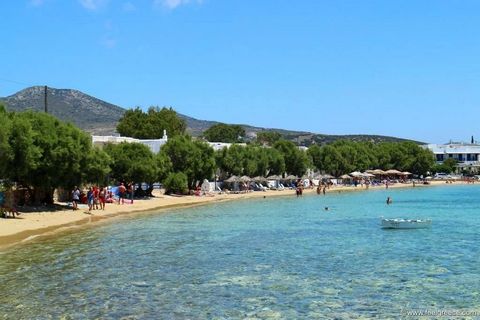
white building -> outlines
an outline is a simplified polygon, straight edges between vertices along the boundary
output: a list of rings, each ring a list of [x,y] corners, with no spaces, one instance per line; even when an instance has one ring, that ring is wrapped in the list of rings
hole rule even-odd
[[[226,148],[228,149],[232,144],[233,143],[215,142],[206,142],[216,151],[224,149],[222,148]],[[237,143],[237,145],[244,146],[245,148],[246,144],[247,143]]]
[[[439,145],[437,144],[430,144],[423,146],[430,150],[434,153],[437,163],[442,163],[447,159],[451,158],[457,160],[457,168],[461,171],[466,170],[472,172],[476,172],[480,171],[480,144],[453,143]]]
[[[165,129],[161,139],[139,139],[127,137],[113,136],[92,136],[92,142],[94,146],[102,146],[108,143],[118,144],[123,142],[134,143],[139,143],[148,146],[153,153],[158,153],[160,149],[168,140],[167,134]]]

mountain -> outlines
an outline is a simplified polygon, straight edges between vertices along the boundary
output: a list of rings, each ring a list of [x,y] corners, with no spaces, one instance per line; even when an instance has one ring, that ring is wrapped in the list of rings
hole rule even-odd
[[[62,120],[70,122],[92,134],[99,135],[112,135],[116,133],[116,126],[126,109],[104,101],[74,89],[57,89],[48,87],[47,92],[47,100],[48,112]],[[409,141],[401,138],[375,135],[327,135],[308,132],[279,129],[261,128],[243,124],[248,137],[254,137],[257,132],[264,131],[276,131],[280,133],[287,139],[302,145],[308,146],[313,143],[322,144],[341,139],[347,139],[357,141],[385,142],[390,141]],[[22,111],[30,109],[40,111],[44,111],[45,90],[43,86],[33,86],[25,89],[5,98],[0,98],[0,102],[4,103],[9,111]],[[187,131],[194,136],[199,136],[211,126],[220,122],[196,119],[182,114],[178,114],[180,118],[185,119],[187,126]]]
[[[83,93],[77,90],[48,88],[47,93],[47,100],[48,112],[62,120],[70,122],[87,131],[94,134],[112,134],[115,132],[116,124],[126,110],[122,108]],[[30,109],[40,111],[44,111],[44,93],[45,91],[43,86],[33,86],[25,89],[5,98],[0,98],[5,104],[9,111],[22,111]]]

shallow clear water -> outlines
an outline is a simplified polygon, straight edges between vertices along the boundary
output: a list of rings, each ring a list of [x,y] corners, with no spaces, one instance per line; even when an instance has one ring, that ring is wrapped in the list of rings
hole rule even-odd
[[[187,209],[172,210],[165,214],[140,216],[47,239],[41,239],[0,253],[0,317],[16,319],[217,319],[260,318],[264,319],[367,318],[399,318],[403,309],[457,309],[480,310],[480,265],[479,244],[480,186],[451,186],[398,190],[383,190],[354,193],[333,193],[322,196],[275,198],[232,202]],[[379,218],[384,217],[432,218],[432,229],[406,230],[384,230],[379,227]],[[394,202],[388,207],[384,201],[390,195]]]

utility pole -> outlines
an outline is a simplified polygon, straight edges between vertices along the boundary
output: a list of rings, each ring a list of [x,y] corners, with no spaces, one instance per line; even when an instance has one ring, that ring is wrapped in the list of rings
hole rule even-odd
[[[47,86],[44,86],[44,109],[45,113],[48,113],[47,95]]]

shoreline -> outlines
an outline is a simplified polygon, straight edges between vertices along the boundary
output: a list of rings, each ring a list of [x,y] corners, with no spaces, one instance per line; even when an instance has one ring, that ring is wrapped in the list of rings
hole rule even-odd
[[[134,204],[107,204],[106,210],[95,210],[90,213],[82,208],[76,211],[69,209],[53,211],[47,211],[28,213],[23,213],[17,218],[0,219],[0,251],[18,244],[27,243],[36,238],[46,236],[52,236],[65,231],[81,227],[92,227],[98,225],[102,222],[109,222],[121,217],[129,217],[141,213],[154,213],[174,208],[185,208],[234,200],[288,196],[296,197],[294,190],[284,190],[280,191],[270,190],[265,192],[255,191],[237,194],[216,194],[212,196],[169,196],[161,194],[158,189],[154,191],[154,198],[134,200]],[[338,186],[328,189],[326,196],[330,193],[347,192],[354,192],[386,189],[382,186],[371,186],[367,189],[364,187]],[[454,185],[467,184],[461,181],[451,184],[447,184],[443,181],[431,181],[429,185],[418,184],[414,187],[426,187],[442,185]],[[411,183],[406,184],[396,183],[388,188],[414,188]],[[303,190],[305,195],[316,194],[316,188]]]

